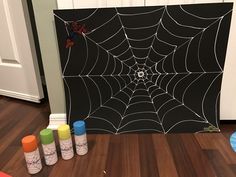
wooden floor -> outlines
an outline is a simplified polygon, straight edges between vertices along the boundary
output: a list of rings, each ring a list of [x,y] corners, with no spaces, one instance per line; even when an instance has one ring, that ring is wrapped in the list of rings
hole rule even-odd
[[[228,124],[221,126],[222,133],[202,134],[170,134],[166,135],[160,134],[139,134],[113,135],[88,135],[89,149],[89,153],[84,156],[75,156],[72,160],[65,161],[60,158],[57,164],[51,167],[47,166],[43,162],[43,170],[35,176],[44,177],[115,177],[194,177],[236,177],[236,154],[231,150],[228,139],[231,133],[236,129],[236,125]],[[0,170],[16,177],[26,177],[30,176],[27,172],[20,142],[22,137],[29,134],[34,134],[38,136],[39,131],[47,126],[50,110],[47,102],[40,104],[35,104],[0,96]]]

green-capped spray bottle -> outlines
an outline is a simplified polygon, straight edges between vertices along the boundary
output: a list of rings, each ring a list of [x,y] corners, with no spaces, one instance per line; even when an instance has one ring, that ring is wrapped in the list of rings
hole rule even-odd
[[[40,137],[43,149],[45,160],[46,165],[54,165],[58,160],[58,158],[55,144],[54,140],[53,131],[50,129],[44,129],[40,131]]]

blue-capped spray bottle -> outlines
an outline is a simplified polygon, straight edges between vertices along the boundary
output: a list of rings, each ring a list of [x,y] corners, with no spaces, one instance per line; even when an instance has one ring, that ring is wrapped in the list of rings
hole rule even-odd
[[[86,134],[85,122],[83,121],[77,121],[73,123],[74,133],[75,142],[76,146],[76,153],[79,155],[85,155],[88,151],[87,139]]]

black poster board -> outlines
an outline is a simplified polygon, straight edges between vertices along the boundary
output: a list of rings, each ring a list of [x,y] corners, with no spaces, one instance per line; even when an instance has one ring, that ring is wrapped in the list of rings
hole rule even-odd
[[[75,120],[85,120],[89,133],[111,133],[115,134],[137,132],[159,132],[163,133],[178,132],[196,132],[219,131],[219,99],[231,18],[232,8],[233,3],[216,3],[212,4],[177,5],[167,6],[137,7],[112,8],[56,10],[54,12],[65,91],[68,123],[72,125]]]

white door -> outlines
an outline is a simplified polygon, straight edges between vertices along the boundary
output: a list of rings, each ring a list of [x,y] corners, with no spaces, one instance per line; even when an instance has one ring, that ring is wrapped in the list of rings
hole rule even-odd
[[[33,37],[30,25],[29,17],[26,5],[26,0],[0,0],[0,95],[3,95],[35,102],[39,102],[43,97],[42,85],[40,78],[39,71],[36,59],[36,53],[35,51]]]

